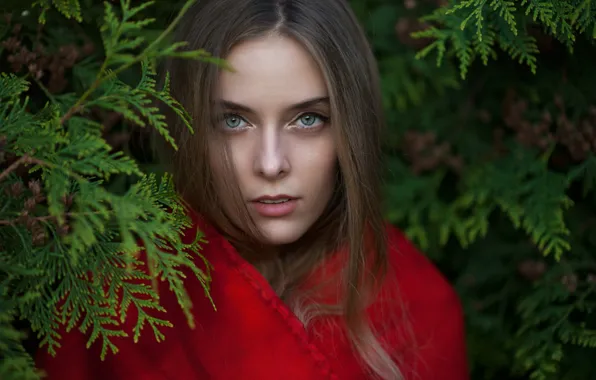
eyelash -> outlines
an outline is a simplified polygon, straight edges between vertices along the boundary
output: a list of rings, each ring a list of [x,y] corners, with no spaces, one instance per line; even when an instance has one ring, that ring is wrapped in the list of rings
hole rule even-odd
[[[315,112],[304,112],[296,117],[292,123],[293,124],[297,123],[299,120],[305,116],[313,116],[320,119],[322,125],[327,124],[330,118]],[[225,123],[226,119],[233,117],[240,119],[240,121],[249,124],[247,120],[243,117],[237,114],[233,113],[225,113],[221,119],[222,123]],[[240,131],[245,129],[247,127],[240,127],[232,128],[222,125],[223,129],[230,131]],[[319,125],[315,126],[310,126],[300,127],[299,129],[305,130],[318,129]]]

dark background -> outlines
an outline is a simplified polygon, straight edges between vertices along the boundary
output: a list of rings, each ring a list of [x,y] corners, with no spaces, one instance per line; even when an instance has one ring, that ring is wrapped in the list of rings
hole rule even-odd
[[[596,180],[596,83],[592,73],[595,59],[592,35],[595,17],[589,1],[533,1],[524,5],[497,1],[448,2],[420,0],[351,0],[351,4],[365,28],[378,60],[389,127],[385,138],[386,164],[386,217],[402,229],[435,262],[458,290],[465,308],[469,356],[474,379],[596,379],[596,335],[594,319],[596,266],[596,224],[594,187]],[[38,8],[16,1],[4,2],[0,7],[0,70],[28,76],[34,82],[29,92],[32,107],[40,106],[50,97],[73,91],[80,93],[91,81],[102,60],[102,47],[97,26],[104,9],[100,1],[81,0],[82,20],[68,19],[50,7],[45,25],[37,23]],[[122,121],[120,115],[95,108],[88,116],[103,122],[105,137],[114,148],[136,157],[147,171],[160,171],[148,149],[148,130]],[[159,1],[142,14],[158,19],[145,32],[149,37],[159,34],[181,5],[182,1]],[[412,33],[433,26],[438,29],[427,36],[442,36],[446,41],[444,58],[437,66],[437,48],[419,60],[415,54],[427,48],[440,47],[433,38],[412,38]],[[108,185],[115,191],[123,191],[134,178],[121,176]],[[121,79],[133,83],[139,75],[136,68],[122,74]],[[452,14],[436,13],[431,19],[419,20],[442,8],[455,10]],[[37,342],[30,338],[26,346],[33,353]],[[471,15],[462,31],[461,22]],[[27,322],[18,325],[27,330]]]

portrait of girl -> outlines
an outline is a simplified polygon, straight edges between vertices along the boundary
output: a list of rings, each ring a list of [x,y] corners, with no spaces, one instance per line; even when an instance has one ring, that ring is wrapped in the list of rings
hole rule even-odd
[[[346,0],[199,0],[186,14],[175,38],[188,42],[188,49],[203,49],[227,61],[228,68],[192,60],[170,59],[162,68],[171,76],[171,93],[193,117],[193,134],[172,114],[168,124],[180,147],[179,151],[159,150],[195,225],[184,236],[191,241],[199,229],[205,237],[202,253],[212,267],[211,301],[195,278],[190,275],[185,285],[191,297],[197,326],[190,328],[167,284],[161,282],[159,292],[164,311],[155,311],[175,326],[163,329],[163,342],[143,334],[136,344],[131,338],[117,340],[118,353],[101,360],[98,346],[85,347],[86,337],[78,332],[64,333],[56,357],[41,353],[36,360],[50,380],[90,379],[95,380],[236,379],[261,380],[372,379],[395,380],[468,380],[462,308],[454,290],[432,263],[410,243],[401,231],[384,221],[381,196],[383,164],[382,143],[384,121],[376,61],[363,31]],[[125,323],[132,327],[138,317],[131,311]]]

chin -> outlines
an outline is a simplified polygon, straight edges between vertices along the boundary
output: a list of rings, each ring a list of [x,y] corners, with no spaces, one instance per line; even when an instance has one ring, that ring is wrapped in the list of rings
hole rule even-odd
[[[301,226],[294,223],[290,223],[279,221],[274,221],[267,223],[258,223],[258,228],[264,236],[265,241],[263,242],[269,245],[284,245],[293,243],[302,237],[307,230],[306,226]]]

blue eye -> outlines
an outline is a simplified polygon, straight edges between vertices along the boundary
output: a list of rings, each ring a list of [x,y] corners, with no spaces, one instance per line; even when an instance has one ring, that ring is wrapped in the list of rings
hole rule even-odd
[[[324,117],[315,113],[306,113],[302,115],[297,119],[298,126],[302,128],[314,128],[319,126],[327,121],[327,118]]]
[[[240,129],[244,127],[245,127],[246,122],[243,118],[238,115],[232,114],[226,114],[228,115],[224,115],[223,120],[224,124],[224,128],[231,129]]]

